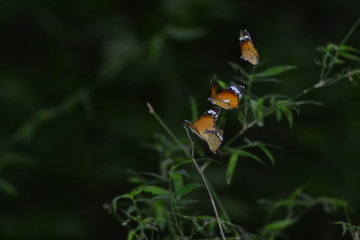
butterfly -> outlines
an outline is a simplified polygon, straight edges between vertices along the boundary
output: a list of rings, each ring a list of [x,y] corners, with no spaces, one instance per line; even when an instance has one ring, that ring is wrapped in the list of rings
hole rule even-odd
[[[257,65],[259,61],[259,56],[258,52],[254,46],[249,33],[246,29],[244,31],[240,31],[240,37],[239,35],[240,44],[240,48],[242,56],[241,57],[242,59],[247,61],[254,65]]]
[[[201,115],[199,119],[192,123],[189,121],[185,120],[185,122],[191,131],[195,133],[199,138],[205,141],[208,145],[211,151],[215,154],[221,145],[223,141],[223,130],[219,129],[217,129],[215,125],[220,113],[220,108],[217,107],[217,108],[213,110],[209,110],[202,115]]]
[[[208,99],[211,103],[220,107],[224,109],[234,109],[239,108],[241,99],[244,94],[245,90],[245,87],[232,82],[229,87],[228,86],[225,90],[219,91],[219,86],[214,78],[212,80],[211,78],[210,96]]]

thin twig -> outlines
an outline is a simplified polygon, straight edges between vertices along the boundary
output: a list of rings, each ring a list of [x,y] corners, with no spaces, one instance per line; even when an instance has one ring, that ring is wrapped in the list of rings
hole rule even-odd
[[[184,146],[176,137],[172,132],[166,125],[162,120],[156,113],[152,106],[148,101],[146,104],[149,109],[149,113],[152,114],[165,130],[171,137],[179,146],[184,152],[188,157],[190,157],[189,153]]]
[[[195,165],[200,175],[201,176],[206,188],[212,204],[216,217],[217,221],[220,231],[221,235],[223,240],[226,240],[226,238],[222,227],[221,220],[218,213],[217,208],[209,187],[208,184],[207,180],[203,172],[198,165],[194,157],[194,145],[189,133],[189,131],[187,127],[184,127],[187,133],[187,135],[191,143],[191,157],[193,161],[194,165]]]

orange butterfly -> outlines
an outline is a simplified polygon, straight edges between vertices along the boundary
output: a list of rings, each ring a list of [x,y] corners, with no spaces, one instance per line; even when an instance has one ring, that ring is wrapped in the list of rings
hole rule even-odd
[[[240,48],[242,56],[241,57],[242,59],[247,61],[254,65],[257,65],[259,61],[259,56],[258,52],[254,46],[249,33],[247,30],[243,30],[245,31],[240,31],[240,38],[239,36],[240,44]]]
[[[244,94],[245,90],[245,88],[243,85],[239,85],[234,83],[231,83],[229,87],[222,91],[218,91],[219,87],[217,83],[216,84],[216,80],[212,79],[211,82],[211,86],[210,90],[211,94],[209,98],[208,99],[211,103],[220,107],[224,109],[234,109],[239,108],[241,99]]]
[[[198,137],[207,142],[208,145],[211,151],[215,154],[221,145],[223,141],[223,131],[220,129],[216,129],[215,125],[220,113],[220,108],[216,108],[215,110],[209,110],[199,117],[198,121],[197,119],[194,124],[186,120],[185,121],[185,122],[192,132],[194,132]]]

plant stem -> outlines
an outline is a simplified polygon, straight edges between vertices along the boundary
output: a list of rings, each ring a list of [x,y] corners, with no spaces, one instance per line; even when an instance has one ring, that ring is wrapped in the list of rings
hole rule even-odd
[[[213,197],[209,186],[206,178],[202,170],[201,170],[194,157],[194,145],[189,133],[189,131],[187,127],[184,127],[187,133],[187,135],[191,143],[191,157],[193,161],[193,162],[197,169],[204,183],[206,188],[214,210],[217,221],[221,235],[223,240],[226,240],[226,238],[222,227],[221,220],[219,216],[215,202]]]
[[[184,146],[172,132],[162,120],[156,113],[153,108],[149,102],[146,103],[146,104],[149,109],[149,113],[152,114],[165,130],[171,137],[179,146],[185,153],[189,158],[190,156],[190,155]]]
[[[341,50],[337,49],[328,68],[323,77],[324,78],[319,80],[325,80],[330,73],[333,67],[334,66],[340,51]],[[353,33],[360,23],[360,18],[358,18],[354,25],[351,28],[342,40],[339,45],[340,46],[344,45],[345,43],[348,39]]]

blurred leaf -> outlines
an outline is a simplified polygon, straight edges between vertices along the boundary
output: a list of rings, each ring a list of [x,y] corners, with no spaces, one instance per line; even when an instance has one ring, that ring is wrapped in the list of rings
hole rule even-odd
[[[337,51],[339,48],[339,46],[333,43],[328,43],[326,46],[325,51],[329,52],[333,51]]]
[[[311,104],[319,106],[321,106],[325,105],[321,102],[317,101],[303,100],[305,101],[299,101],[293,102],[293,104],[298,106],[306,104]]]
[[[297,66],[289,65],[282,65],[284,66],[280,66],[269,68],[262,72],[253,74],[254,77],[257,78],[264,78],[273,76],[289,71],[297,68]]]
[[[269,159],[273,166],[275,165],[275,160],[272,154],[271,153],[264,145],[260,144],[258,145],[260,149],[264,152]]]
[[[216,81],[218,82],[219,86],[223,89],[224,89],[228,87],[228,83],[227,85],[224,81],[221,80]]]
[[[127,240],[133,240],[135,235],[135,232],[133,231],[131,231],[128,233]]]
[[[249,157],[250,158],[262,164],[262,165],[266,165],[265,164],[260,158],[253,154],[247,151],[241,149],[237,149],[233,151],[235,152],[234,153],[238,155],[239,156]]]
[[[278,79],[272,78],[262,78],[260,79],[254,79],[253,82],[266,82],[279,83],[283,83],[283,81]]]
[[[166,35],[170,38],[172,38],[176,40],[184,41],[188,41],[198,39],[206,35],[207,33],[207,31],[203,28],[183,28],[171,26],[172,27],[167,27],[165,30]]]
[[[167,190],[163,188],[156,186],[144,186],[144,187],[143,191],[146,192],[156,195],[172,195],[170,194],[172,193]]]
[[[198,188],[203,186],[202,184],[196,183],[191,183],[193,184],[189,184],[178,189],[174,194],[178,196],[183,196],[188,194]]]
[[[296,220],[294,219],[282,219],[284,220],[280,220],[272,222],[269,224],[268,224],[265,226],[263,231],[266,233],[272,232],[275,231],[281,231],[288,227],[296,222]]]
[[[355,61],[360,61],[360,58],[352,54],[345,52],[339,52],[339,55],[347,59]]]
[[[334,63],[339,64],[344,64],[345,62],[345,61],[339,58],[336,58]]]
[[[360,52],[357,48],[347,45],[340,45],[339,48],[340,51],[347,51]]]
[[[0,155],[0,172],[2,168],[8,165],[20,165],[24,166],[25,165],[30,166],[34,166],[36,163],[36,159],[29,155],[15,152],[7,152]]]
[[[233,153],[230,158],[229,161],[228,166],[227,164],[226,180],[227,184],[230,184],[235,170],[238,159],[239,154],[237,153]]]
[[[227,63],[234,69],[232,70],[240,70],[241,68],[239,65],[233,62],[232,62]]]
[[[18,192],[16,188],[9,182],[1,178],[0,179],[0,191],[2,191],[6,194],[12,197],[14,197],[18,195]]]
[[[161,50],[163,46],[164,42],[164,35],[162,34],[155,34],[155,35],[151,37],[149,45],[149,59],[150,63],[157,61],[158,58]]]
[[[181,175],[177,173],[171,172],[170,175],[170,177],[172,181],[174,186],[174,190],[177,191],[178,191],[178,190],[183,188],[183,182],[182,175]]]

